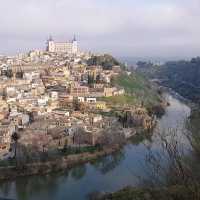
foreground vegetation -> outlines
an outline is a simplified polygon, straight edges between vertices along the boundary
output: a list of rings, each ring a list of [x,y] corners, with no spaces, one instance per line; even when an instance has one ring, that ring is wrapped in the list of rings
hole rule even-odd
[[[199,196],[198,195],[200,195],[200,188],[197,196],[197,194],[193,192],[192,188],[189,188],[192,190],[188,190],[188,187],[176,185],[175,185],[168,188],[150,188],[152,189],[146,188],[134,188],[128,187],[119,191],[115,193],[108,194],[103,196],[99,195],[99,197],[96,197],[92,199],[101,200],[191,200],[198,199]]]

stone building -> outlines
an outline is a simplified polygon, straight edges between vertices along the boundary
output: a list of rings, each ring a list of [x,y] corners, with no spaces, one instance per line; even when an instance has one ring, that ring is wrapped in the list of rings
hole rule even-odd
[[[72,41],[68,42],[56,42],[50,37],[48,41],[47,42],[47,51],[54,53],[60,53],[77,54],[78,52],[78,41],[77,43],[75,36],[74,39]]]

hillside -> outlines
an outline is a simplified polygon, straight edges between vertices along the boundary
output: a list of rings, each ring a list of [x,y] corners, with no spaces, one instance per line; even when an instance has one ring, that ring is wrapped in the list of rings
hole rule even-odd
[[[150,113],[155,113],[159,114],[163,113],[162,104],[163,103],[162,98],[156,88],[143,76],[137,73],[133,73],[129,75],[128,75],[124,72],[112,80],[112,85],[116,86],[117,87],[121,87],[125,89],[125,93],[124,95],[108,97],[103,98],[103,100],[112,105],[127,106],[144,106],[149,112]]]
[[[167,188],[163,188],[159,189],[159,188],[154,189],[136,188],[130,188],[132,187],[125,188],[117,192],[109,194],[106,194],[102,196],[100,195],[95,195],[98,196],[90,199],[93,200],[196,200],[194,193],[184,186],[179,186],[175,185],[177,186],[172,186]]]
[[[145,77],[136,73],[133,73],[130,75],[123,74],[117,77],[113,80],[113,83],[116,85],[124,88],[127,95],[131,96],[133,100],[134,100],[136,104],[140,104],[141,103],[145,105],[146,106],[151,106],[153,105],[161,102],[161,99],[157,91]]]
[[[166,86],[171,88],[186,98],[187,98],[199,104],[200,100],[200,78],[199,80],[200,72],[200,57],[198,57],[190,60],[191,61],[186,61],[168,62],[161,66],[157,66],[153,65],[150,63],[141,63],[143,62],[138,63],[139,68],[138,66],[137,72],[139,72],[145,75],[149,78],[159,79],[162,85]]]

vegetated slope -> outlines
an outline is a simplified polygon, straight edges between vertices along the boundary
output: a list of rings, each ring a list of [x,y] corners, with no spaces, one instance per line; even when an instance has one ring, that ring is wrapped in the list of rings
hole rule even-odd
[[[114,84],[123,87],[125,90],[126,94],[131,95],[132,99],[138,104],[141,103],[145,105],[146,106],[152,106],[152,105],[160,103],[161,99],[158,93],[158,92],[145,77],[140,75],[136,73],[133,73],[130,75],[123,74],[117,77],[113,80]]]
[[[126,188],[114,193],[104,195],[104,196],[98,195],[100,196],[92,199],[97,200],[198,200],[192,192],[192,190],[188,190],[188,188],[181,186],[175,185],[177,186],[172,186],[168,188],[160,188],[162,189],[157,188],[157,189],[133,188],[130,187]]]
[[[148,81],[145,77],[137,73],[132,73],[129,75],[124,72],[125,73],[121,73],[118,77],[113,78],[112,83],[114,86],[121,87],[125,89],[125,94],[123,95],[108,97],[103,98],[106,102],[115,105],[125,106],[123,105],[132,106],[144,106],[150,113],[154,113],[158,112],[157,115],[161,111],[163,114],[163,109],[161,105],[163,103],[162,98],[157,89],[153,86],[152,87],[152,83]]]
[[[200,57],[199,57],[189,60],[191,61],[186,61],[168,62],[161,66],[157,66],[153,65],[150,63],[141,63],[143,62],[138,63],[138,67],[137,71],[144,74],[145,75],[150,78],[153,78],[160,79],[162,85],[166,86],[171,88],[183,96],[195,102],[199,103],[200,101]]]
[[[117,65],[121,66],[122,69],[125,69],[125,65],[124,64],[120,62],[112,56],[108,54],[106,54],[97,56],[96,55],[91,57],[91,58],[87,60],[87,64],[90,66],[93,65],[97,65],[104,66],[102,67],[106,70],[109,70],[113,68],[111,67]]]

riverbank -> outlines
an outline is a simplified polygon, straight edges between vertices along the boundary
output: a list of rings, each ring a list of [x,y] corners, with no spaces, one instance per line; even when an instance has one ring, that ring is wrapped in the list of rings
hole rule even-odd
[[[68,169],[69,169],[77,165],[86,163],[111,154],[114,153],[122,148],[122,146],[118,145],[113,145],[115,146],[104,148],[106,149],[97,152],[91,153],[85,153],[74,155],[63,156],[62,158],[56,159],[54,161],[40,162],[30,164],[26,164],[20,167],[13,166],[5,167],[0,167],[0,178],[1,182],[3,180],[14,179],[18,177],[28,176],[35,175],[43,175]]]
[[[6,180],[12,180],[17,178],[18,177],[30,176],[35,175],[43,175],[55,172],[57,172],[73,168],[74,166],[87,163],[100,158],[100,157],[104,157],[112,154],[118,151],[126,145],[130,139],[143,135],[146,135],[143,133],[149,132],[146,134],[150,135],[156,125],[156,120],[155,122],[152,117],[152,122],[151,129],[143,127],[137,128],[139,129],[134,129],[130,132],[130,128],[124,130],[125,139],[119,144],[113,144],[110,146],[104,146],[103,148],[99,149],[98,148],[94,151],[68,155],[63,154],[62,157],[57,157],[53,160],[47,160],[43,162],[39,161],[34,162],[30,163],[21,163],[23,164],[17,163],[19,164],[13,163],[13,165],[12,166],[8,165],[2,166],[0,168],[0,179],[1,181]]]
[[[197,198],[193,192],[194,188],[190,186],[188,187],[180,185],[174,185],[174,186],[159,188],[136,188],[128,187],[121,190],[117,192],[108,194],[91,194],[90,200],[193,200]]]
[[[108,146],[103,148],[103,149],[90,152],[86,152],[77,154],[66,155],[55,159],[54,160],[50,160],[43,162],[37,162],[29,163],[17,166],[16,165],[10,166],[0,167],[0,181],[9,180],[13,180],[19,177],[31,176],[36,175],[44,175],[52,173],[59,172],[66,170],[68,170],[79,165],[85,164],[106,156],[111,155],[119,151],[127,144],[135,138],[137,140],[139,136],[141,141],[142,138],[142,140],[146,138],[148,133],[149,137],[152,134],[141,129],[139,129],[133,134],[128,136],[125,141],[120,144],[116,144],[108,147]]]
[[[186,104],[190,107],[193,108],[194,108],[198,105],[196,103],[191,101],[191,100],[186,98],[182,96],[178,93],[172,89],[164,86],[160,86],[161,90],[164,92],[166,92],[170,94]]]

